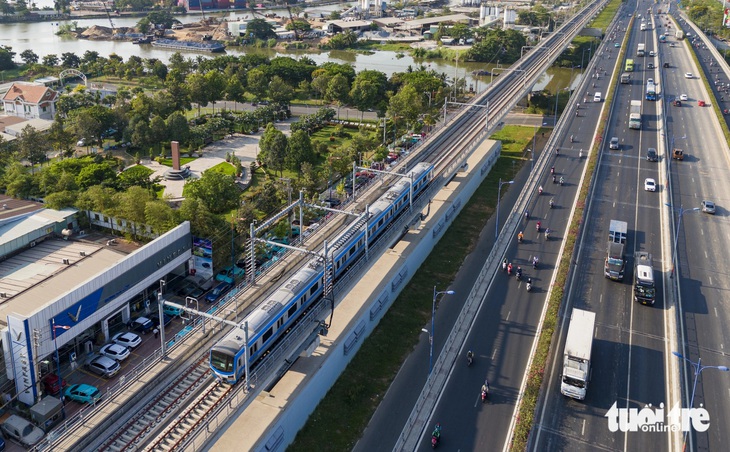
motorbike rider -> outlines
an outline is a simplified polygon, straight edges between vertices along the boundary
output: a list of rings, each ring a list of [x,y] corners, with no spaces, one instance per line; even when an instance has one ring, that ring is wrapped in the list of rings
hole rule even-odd
[[[435,437],[437,441],[440,440],[441,428],[440,423],[436,423],[432,436],[434,439]]]
[[[582,158],[583,154],[583,150],[581,148],[579,151],[579,158]]]
[[[507,267],[507,271],[508,275],[512,275],[511,274],[513,267],[511,262],[510,262]]]
[[[518,237],[518,242],[522,242],[524,237],[522,232],[521,230],[518,234],[517,239]]]
[[[471,364],[474,356],[472,351],[470,349],[467,354],[467,359],[469,364]]]
[[[555,174],[555,168],[553,165],[551,168],[551,174],[555,175],[553,174]]]
[[[552,178],[552,182],[555,183],[556,183],[556,177],[553,173]]]
[[[574,141],[574,135],[571,135],[570,138],[570,142],[573,143]]]
[[[505,258],[502,263],[502,268],[504,272],[507,268],[507,263],[508,263],[506,258]]]
[[[539,220],[536,224],[536,228],[537,232],[539,232],[541,228],[541,223]]]
[[[522,275],[522,270],[520,266],[518,266],[516,271],[516,275],[517,279],[520,279]]]
[[[545,238],[548,239],[551,232],[551,231],[548,227],[545,231]]]
[[[561,176],[560,180],[559,181],[560,185],[564,185],[564,177]]]
[[[550,208],[553,208],[554,206],[554,201],[552,197],[549,201]]]
[[[534,268],[536,268],[539,262],[539,258],[536,256],[534,256],[532,260],[533,269]]]
[[[532,285],[531,277],[530,279],[529,276],[526,285],[526,289],[528,292],[531,291]]]
[[[538,189],[539,194],[541,195],[543,192],[543,188],[541,184]]]

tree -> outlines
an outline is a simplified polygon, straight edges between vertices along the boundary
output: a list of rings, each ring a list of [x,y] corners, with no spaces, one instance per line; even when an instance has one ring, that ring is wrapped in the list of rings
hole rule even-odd
[[[209,211],[215,214],[219,214],[230,210],[237,207],[239,203],[240,192],[232,176],[215,171],[204,171],[200,179],[192,180],[185,184],[183,191],[184,197],[192,197],[200,199],[204,205],[205,204]]]
[[[210,100],[210,92],[208,83],[204,75],[199,73],[192,73],[187,78],[187,86],[191,101],[197,104],[198,108],[198,115],[200,115],[201,106],[207,105]]]
[[[282,132],[275,128],[274,124],[269,123],[266,128],[259,143],[260,152],[257,158],[273,171],[277,171],[281,174],[284,168],[287,148],[288,145],[287,138]]]
[[[162,234],[172,229],[178,224],[175,212],[169,204],[163,201],[156,200],[154,201],[148,201],[145,206],[145,223],[151,227],[158,234]]]
[[[136,186],[144,188],[148,190],[152,189],[156,183],[160,180],[159,176],[153,179],[149,177],[155,172],[143,165],[136,165],[127,169],[118,175],[118,181],[121,189],[128,189],[129,187]]]
[[[294,91],[292,87],[279,76],[273,76],[269,85],[268,89],[271,100],[282,105],[288,105],[294,97]]]
[[[389,115],[395,120],[400,117],[405,120],[407,124],[411,124],[416,120],[423,109],[422,98],[411,85],[406,85],[397,93],[390,98],[388,110]]]
[[[26,125],[21,131],[19,136],[17,145],[22,157],[27,159],[31,164],[31,172],[33,172],[35,165],[43,162],[47,160],[46,152],[49,150],[49,143],[47,135],[39,131],[30,125]]]
[[[181,221],[189,221],[191,224],[191,231],[194,235],[202,237],[209,237],[219,233],[216,230],[216,218],[209,210],[206,204],[200,198],[194,197],[188,197],[184,199],[178,212]]]
[[[341,74],[337,74],[330,80],[325,97],[328,100],[336,102],[338,106],[338,118],[339,116],[339,108],[348,102],[349,98],[350,85],[347,78]]]
[[[53,67],[57,66],[59,62],[59,59],[57,55],[53,54],[49,54],[42,57],[42,63],[44,66]]]
[[[39,57],[36,53],[29,49],[27,49],[20,54],[21,59],[23,60],[26,65],[30,65],[35,64],[39,61]]]
[[[168,141],[168,131],[167,126],[164,120],[159,116],[153,116],[150,122],[149,133],[149,139],[161,150],[164,146],[164,142]]]
[[[88,165],[81,169],[75,180],[80,189],[84,190],[96,185],[101,185],[111,187],[116,186],[116,170],[106,162],[102,163],[93,163]]]
[[[70,68],[77,68],[81,65],[81,60],[75,53],[71,52],[66,52],[61,55],[61,62],[63,67]]]
[[[361,121],[362,123],[363,114],[367,109],[374,108],[381,99],[377,86],[369,80],[355,80],[349,95],[357,109],[361,111]]]
[[[276,38],[276,34],[273,26],[263,19],[254,19],[249,21],[246,28],[247,38],[251,38],[261,40],[266,40]]]
[[[216,71],[211,71],[205,74],[205,80],[207,84],[207,88],[209,99],[213,104],[213,110],[215,113],[215,105],[216,101],[223,99],[226,86],[226,80],[222,72]]]
[[[77,196],[77,192],[73,191],[59,191],[48,194],[44,198],[44,204],[47,208],[52,209],[60,210],[69,207],[73,207],[76,201]]]
[[[288,151],[285,159],[287,168],[301,175],[301,168],[304,163],[308,163],[312,164],[316,163],[316,157],[309,135],[303,130],[294,131],[288,141]]]
[[[0,48],[0,70],[9,70],[15,68],[15,64],[13,61],[14,52],[7,50],[7,48]]]
[[[177,141],[183,144],[187,144],[189,139],[190,131],[190,127],[184,115],[180,111],[172,113],[167,119],[166,123],[168,131],[167,130],[168,137],[172,140]]]
[[[70,157],[73,153],[75,149],[74,145],[76,141],[72,133],[65,128],[64,125],[63,118],[58,114],[49,131],[48,137],[51,147],[61,152],[64,157]]]
[[[268,81],[264,73],[261,69],[253,69],[248,71],[247,78],[247,90],[251,93],[258,99],[266,97],[268,85]]]

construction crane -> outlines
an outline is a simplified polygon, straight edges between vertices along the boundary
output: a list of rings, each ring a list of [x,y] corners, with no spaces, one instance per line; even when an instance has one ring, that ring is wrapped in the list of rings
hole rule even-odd
[[[102,4],[104,8],[104,10],[108,18],[112,31],[112,35],[116,34],[115,33],[115,27],[111,16],[109,11],[107,7],[107,4],[105,0],[102,0]]]

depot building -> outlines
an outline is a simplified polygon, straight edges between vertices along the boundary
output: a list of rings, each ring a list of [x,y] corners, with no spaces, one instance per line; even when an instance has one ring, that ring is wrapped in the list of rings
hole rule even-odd
[[[40,379],[46,374],[59,371],[54,352],[58,351],[61,371],[83,364],[86,355],[93,352],[95,344],[105,343],[116,333],[126,328],[127,321],[154,309],[161,280],[171,273],[185,274],[192,255],[190,225],[186,222],[141,247],[111,240],[105,235],[78,230],[77,211],[71,208],[59,211],[44,208],[42,204],[0,196],[3,208],[0,212],[0,327],[3,364],[6,372],[0,376],[3,393],[10,393],[13,384],[18,400],[30,406],[40,399]]]

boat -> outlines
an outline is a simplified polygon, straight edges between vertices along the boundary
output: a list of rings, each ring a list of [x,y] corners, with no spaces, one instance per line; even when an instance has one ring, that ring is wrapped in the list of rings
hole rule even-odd
[[[157,39],[151,42],[152,46],[177,50],[187,51],[208,52],[212,53],[219,52],[223,52],[225,49],[225,45],[218,42],[206,42],[186,41],[182,41],[167,39]]]
[[[133,40],[133,44],[148,44],[152,43],[153,37],[151,36],[147,36],[143,37]]]

